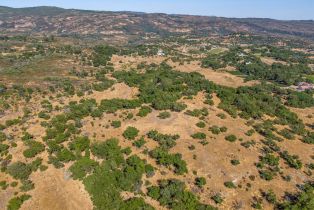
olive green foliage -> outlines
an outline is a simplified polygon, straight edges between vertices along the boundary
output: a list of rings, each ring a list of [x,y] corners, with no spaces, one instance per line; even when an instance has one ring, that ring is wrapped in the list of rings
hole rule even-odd
[[[270,66],[269,66],[265,64],[261,61],[259,60],[255,60],[255,61],[249,64],[244,63],[240,65],[239,66],[239,71],[244,74],[248,75],[250,79],[258,79],[271,81],[284,85],[291,85],[296,84],[300,82],[305,80],[302,78],[304,74],[311,74],[311,70],[307,65],[301,64],[296,64],[284,65],[279,63],[275,63]]]
[[[240,163],[240,161],[236,159],[233,159],[229,162],[231,162],[231,164],[235,166],[235,165],[239,165]]]
[[[148,188],[148,195],[159,202],[161,205],[166,207],[170,209],[181,210],[179,209],[194,210],[210,210],[215,209],[214,207],[200,203],[196,195],[186,190],[186,187],[184,183],[178,180],[173,179],[171,180],[160,180],[158,186],[153,186]]]
[[[124,161],[123,156],[121,152],[121,148],[118,144],[118,139],[110,139],[104,142],[92,145],[91,150],[92,153],[99,158],[106,159],[113,161],[117,164],[120,164]]]
[[[214,195],[210,198],[217,204],[221,204],[223,201],[223,200],[222,196],[218,193]]]
[[[142,106],[139,111],[137,115],[141,117],[145,117],[146,116],[153,111],[152,110],[150,107],[146,106]]]
[[[307,63],[308,61],[307,55],[305,53],[298,51],[294,51],[288,48],[282,47],[277,47],[269,45],[264,48],[256,49],[254,49],[254,52],[258,52],[265,56],[274,58],[274,59],[288,62],[297,63]]]
[[[31,196],[29,195],[23,194],[23,195],[16,197],[12,198],[8,203],[7,208],[7,210],[16,210],[20,209],[20,208],[24,202],[31,198]]]
[[[93,65],[96,67],[102,66],[106,66],[107,64],[110,60],[112,55],[118,51],[114,48],[110,46],[104,45],[97,45],[99,46],[95,46],[93,50],[94,50],[92,57]]]
[[[103,91],[109,89],[114,83],[114,81],[112,80],[106,79],[108,78],[103,78],[101,81],[101,82],[94,83],[92,86],[95,91]]]
[[[164,111],[165,112],[160,112],[158,116],[160,119],[165,119],[170,118],[171,115],[170,112]]]
[[[133,142],[133,145],[138,148],[141,148],[146,142],[144,138],[142,137],[137,140]]]
[[[226,67],[226,64],[223,63],[220,58],[219,55],[213,54],[208,56],[202,60],[202,67],[204,68],[208,68],[210,67],[214,69],[217,69]]]
[[[206,183],[206,179],[203,177],[197,177],[195,180],[195,185],[197,185],[199,187],[203,187]]]
[[[9,146],[5,144],[1,144],[0,142],[0,156],[3,152],[4,154],[7,150],[8,152]]]
[[[23,180],[29,179],[28,178],[32,172],[32,168],[28,165],[24,163],[19,161],[11,164],[7,167],[7,171],[13,178]]]
[[[266,191],[268,192],[263,192],[262,194],[264,198],[265,196],[266,201],[270,203],[275,204],[277,202],[277,198],[275,192],[274,194],[273,190],[269,189],[271,190]]]
[[[236,186],[233,182],[229,181],[225,182],[224,183],[225,187],[230,188],[236,188]]]
[[[204,128],[206,126],[205,122],[201,121],[200,121],[195,125],[200,128]]]
[[[161,148],[165,149],[169,149],[175,146],[176,144],[176,139],[177,141],[180,137],[180,136],[176,134],[177,135],[171,135],[158,133],[158,131],[154,130],[152,130],[147,133],[147,137],[153,139],[153,140],[158,142]]]
[[[28,141],[24,143],[26,144],[25,145],[29,148],[27,149],[23,152],[23,155],[27,158],[32,158],[34,157],[45,150],[45,146],[42,143],[34,141]]]
[[[203,108],[201,109],[187,110],[185,113],[185,114],[196,117],[207,116],[208,114],[208,110],[205,108]]]
[[[314,105],[313,91],[301,92],[291,91],[286,98],[286,102],[285,104],[292,107],[302,108],[313,107]]]
[[[222,101],[219,107],[223,109],[227,112],[232,116],[235,117],[239,114],[238,109],[240,112],[240,116],[247,119],[251,118],[260,119],[264,115],[274,116],[277,117],[276,123],[284,125],[290,125],[291,131],[297,134],[301,134],[304,133],[304,125],[300,119],[298,119],[297,115],[291,111],[282,104],[281,99],[277,94],[272,96],[271,87],[266,85],[258,85],[253,87],[241,87],[237,89],[226,88],[218,90],[218,97],[220,97]],[[260,130],[260,135],[267,135],[264,131]],[[275,89],[275,90],[280,92],[280,89]]]
[[[110,139],[105,142],[92,145],[92,153],[98,157],[105,160],[101,164],[94,169],[92,173],[83,179],[84,186],[91,196],[94,205],[94,209],[145,209],[154,209],[146,203],[140,198],[135,198],[125,201],[121,198],[120,193],[122,191],[127,191],[136,192],[140,189],[142,176],[145,172],[145,163],[138,156],[131,156],[125,160],[123,156],[123,152],[119,145],[117,139]]]
[[[163,165],[169,167],[171,166],[174,167],[174,172],[181,175],[182,174],[187,173],[187,171],[188,171],[186,162],[183,160],[182,159],[182,155],[178,153],[174,154],[169,154],[167,150],[160,148],[156,148],[149,153],[152,158],[156,159],[158,164]]]
[[[314,144],[314,132],[310,132],[306,134],[302,140],[304,143],[310,144]]]
[[[121,121],[112,121],[111,124],[112,127],[117,128],[121,127]]]
[[[107,112],[112,113],[116,112],[117,110],[124,109],[133,109],[138,107],[141,106],[141,102],[140,101],[136,99],[132,100],[122,99],[115,99],[107,100],[109,99],[105,99],[101,101],[100,108],[103,112]]]
[[[123,133],[123,137],[127,138],[125,139],[134,140],[136,138],[139,132],[140,131],[136,128],[134,127],[130,127],[130,125]]]
[[[80,136],[77,137],[73,140],[72,141],[69,145],[70,150],[74,150],[77,154],[81,154],[80,153],[87,150],[88,148],[89,150],[90,145],[90,141],[88,137]]]
[[[225,137],[225,141],[226,140],[230,142],[235,142],[237,139],[238,138],[234,135],[229,135]]]
[[[61,150],[57,152],[56,157],[58,161],[64,162],[68,163],[66,162],[74,161],[76,158],[73,152],[66,148],[65,148],[61,149]]]
[[[202,139],[200,140],[206,139],[206,134],[201,132],[197,132],[197,133],[191,135],[192,138],[195,139]]]
[[[124,82],[132,87],[138,87],[140,91],[139,98],[143,103],[147,103],[151,104],[154,109],[159,110],[165,110],[169,109],[173,111],[183,111],[187,106],[176,101],[185,96],[191,96],[195,95],[202,90],[206,90],[209,94],[214,86],[214,84],[204,79],[204,77],[197,73],[184,73],[172,70],[171,67],[164,63],[162,63],[159,67],[155,68],[147,69],[145,73],[138,73],[134,71],[130,71],[126,72],[124,71],[114,72],[113,76],[118,79],[118,81]]]
[[[286,151],[284,151],[280,153],[280,155],[286,162],[290,167],[297,169],[301,169],[303,164],[302,163],[299,159],[300,158],[296,155],[291,155]]]
[[[82,179],[89,173],[93,172],[94,170],[98,165],[98,163],[97,162],[86,157],[83,157],[75,162],[69,169],[71,171],[73,179]]]
[[[214,125],[215,126],[211,126],[209,129],[209,131],[213,132],[212,133],[217,135],[222,132],[226,132],[227,131],[227,127],[219,127]]]
[[[279,157],[274,156],[273,154],[268,153],[264,156],[262,156],[261,155],[260,160],[256,165],[258,169],[259,167],[259,173],[261,178],[266,180],[268,181],[272,180],[274,176],[276,176],[279,171]]]
[[[291,210],[298,209],[302,209],[309,210],[314,208],[314,183],[312,182],[308,183],[307,183],[299,188],[301,189],[300,192],[293,194],[287,194],[285,197],[285,201],[281,203],[277,204],[277,208],[280,209]]]

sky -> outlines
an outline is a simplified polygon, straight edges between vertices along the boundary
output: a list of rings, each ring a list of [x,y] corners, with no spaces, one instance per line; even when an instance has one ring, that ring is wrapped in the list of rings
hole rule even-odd
[[[285,20],[314,20],[314,0],[52,0],[0,0],[0,5],[3,6],[17,7],[48,6],[56,6],[64,8],[111,11],[127,11],[150,12],[158,12],[172,14],[180,14],[203,15],[210,16],[233,17],[237,17],[241,18],[248,17],[269,18]]]

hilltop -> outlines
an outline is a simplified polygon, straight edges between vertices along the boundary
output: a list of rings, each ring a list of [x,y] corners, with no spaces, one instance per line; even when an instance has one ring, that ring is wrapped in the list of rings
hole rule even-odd
[[[52,34],[60,36],[64,36],[75,35],[80,37],[95,38],[127,42],[133,40],[143,40],[143,39],[173,36],[180,36],[184,35],[189,36],[205,37],[226,35],[236,33],[246,33],[258,35],[262,35],[282,37],[296,37],[309,39],[313,39],[314,35],[314,21],[285,21],[269,19],[247,18],[243,19],[231,18],[199,16],[183,15],[172,15],[156,13],[155,14],[132,12],[84,11],[86,10],[65,9],[54,7],[13,8],[5,7],[0,7],[0,29],[3,34],[14,34],[18,33],[29,34]]]

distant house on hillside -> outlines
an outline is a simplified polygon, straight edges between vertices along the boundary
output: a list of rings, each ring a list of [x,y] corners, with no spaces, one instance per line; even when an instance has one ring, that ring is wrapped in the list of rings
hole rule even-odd
[[[164,54],[163,50],[159,49],[157,53],[158,56],[165,56],[165,52]]]
[[[314,85],[310,83],[304,82],[300,82],[299,84],[298,82],[297,90],[299,91],[314,90]]]

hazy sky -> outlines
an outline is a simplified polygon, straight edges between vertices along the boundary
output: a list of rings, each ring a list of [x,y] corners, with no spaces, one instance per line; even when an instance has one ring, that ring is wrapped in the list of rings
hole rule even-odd
[[[56,6],[65,8],[88,9],[95,10],[120,11],[159,12],[173,14],[188,14],[213,16],[236,17],[263,17],[279,19],[309,19],[314,20],[314,0],[153,0],[75,0],[0,0],[0,6],[20,7],[41,6]]]

